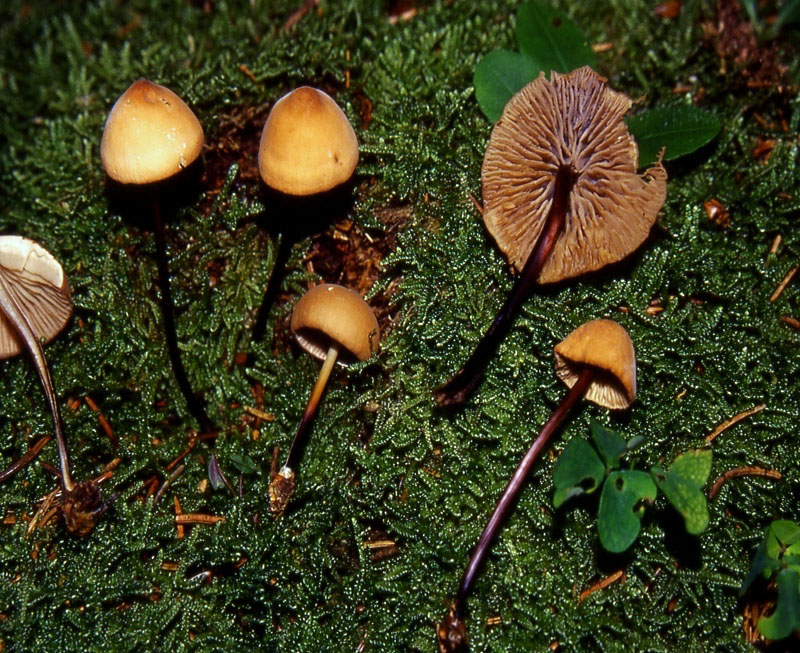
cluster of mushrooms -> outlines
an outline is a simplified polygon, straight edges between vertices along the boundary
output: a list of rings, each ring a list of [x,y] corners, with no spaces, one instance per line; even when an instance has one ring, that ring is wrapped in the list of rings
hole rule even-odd
[[[587,66],[566,74],[541,75],[512,97],[492,132],[483,163],[483,216],[487,229],[519,274],[511,293],[470,359],[435,395],[442,407],[458,407],[474,392],[497,345],[509,329],[519,308],[537,284],[553,283],[587,273],[624,258],[644,242],[666,196],[666,172],[660,161],[641,175],[637,174],[638,150],[622,119],[632,100],[606,86],[606,81]],[[169,179],[191,165],[200,155],[204,138],[202,126],[190,108],[171,90],[143,79],[134,82],[115,104],[107,119],[101,143],[101,160],[110,179],[126,188],[140,187],[151,199],[166,342],[175,377],[190,410],[203,430],[215,429],[199,398],[192,390],[181,361],[173,319],[161,202]],[[582,397],[614,411],[629,408],[636,394],[636,367],[633,343],[625,330],[613,320],[599,319],[581,325],[555,347],[555,373],[570,389],[526,453],[500,499],[469,560],[451,610],[436,630],[439,650],[466,650],[465,600],[506,515],[548,439]],[[12,356],[26,348],[37,368],[53,418],[61,468],[62,510],[69,532],[88,534],[104,506],[92,482],[76,484],[72,478],[56,395],[41,346],[62,330],[71,315],[70,289],[60,264],[38,244],[17,236],[2,236],[0,246],[0,357]],[[353,128],[335,101],[322,91],[302,86],[275,103],[263,129],[258,158],[260,174],[268,186],[289,197],[315,196],[342,185],[353,175],[358,159],[358,143]],[[377,351],[381,332],[372,310],[359,294],[336,284],[316,285],[295,304],[290,325],[300,347],[324,362],[282,467],[273,458],[268,507],[276,518],[284,512],[294,491],[297,462],[334,365],[368,360]]]

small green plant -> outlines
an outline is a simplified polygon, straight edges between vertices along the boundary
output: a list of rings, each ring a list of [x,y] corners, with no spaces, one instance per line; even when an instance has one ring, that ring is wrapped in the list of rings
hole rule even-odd
[[[794,630],[800,630],[800,527],[794,522],[786,520],[775,520],[767,529],[766,535],[756,552],[752,567],[741,588],[740,594],[744,594],[751,585],[759,576],[777,584],[778,597],[775,609],[771,616],[760,618],[757,623],[758,631],[770,640],[778,640],[788,637]]]
[[[476,98],[481,109],[491,122],[499,120],[505,106],[512,96],[543,72],[549,76],[551,71],[566,73],[585,65],[595,68],[595,56],[585,37],[577,25],[564,13],[539,2],[532,0],[519,7],[516,25],[516,39],[520,51],[496,50],[485,55],[477,65],[473,79]],[[625,120],[639,147],[639,167],[647,166],[657,160],[663,150],[664,160],[671,160],[695,151],[715,138],[721,126],[716,116],[691,104],[673,104],[643,112]]]
[[[712,456],[710,449],[689,451],[676,458],[669,470],[655,465],[647,472],[623,466],[622,457],[640,445],[643,438],[635,437],[627,441],[613,431],[593,421],[591,427],[592,441],[576,438],[569,443],[559,458],[554,471],[555,496],[554,504],[556,509],[572,497],[592,493],[602,487],[598,513],[598,530],[600,542],[604,549],[613,553],[623,552],[635,541],[639,533],[644,512],[644,502],[653,503],[659,488],[670,503],[683,516],[687,532],[696,535],[706,529],[709,517],[705,496],[701,489],[710,472]]]

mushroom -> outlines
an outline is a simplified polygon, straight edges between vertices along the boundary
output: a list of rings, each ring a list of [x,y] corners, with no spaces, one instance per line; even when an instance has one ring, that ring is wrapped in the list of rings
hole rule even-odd
[[[200,154],[204,140],[202,126],[190,108],[173,92],[167,88],[140,78],[130,86],[114,105],[105,123],[100,149],[103,165],[108,175],[116,182],[126,185],[145,186],[152,195],[152,210],[155,229],[158,272],[167,349],[177,382],[191,412],[204,431],[214,431],[214,426],[207,416],[201,402],[192,389],[179,353],[173,314],[174,310],[170,287],[166,250],[166,241],[159,194],[155,184],[174,176],[194,162]]]
[[[358,142],[353,128],[343,111],[327,93],[304,85],[281,97],[273,106],[263,128],[258,155],[259,170],[264,182],[282,196],[276,198],[279,213],[284,211],[292,217],[282,229],[275,264],[253,328],[253,338],[258,341],[263,337],[269,307],[276,294],[293,244],[308,221],[299,212],[313,216],[319,214],[329,215],[329,196],[322,194],[342,186],[353,174],[359,158]],[[321,212],[317,196],[325,205]]]
[[[487,229],[519,274],[510,295],[468,361],[450,381],[435,392],[440,405],[462,404],[476,387],[491,356],[535,284],[553,283],[599,269],[628,255],[645,240],[666,197],[666,172],[660,161],[641,175],[637,174],[638,149],[622,118],[633,102],[627,97],[606,87],[605,80],[587,66],[562,75],[552,71],[550,83],[542,74],[512,97],[493,130],[482,167],[484,218]]]
[[[307,86],[298,88],[279,99],[272,108],[263,129],[258,155],[259,171],[265,183],[274,189],[290,195],[301,196],[311,195],[332,189],[346,181],[351,177],[358,161],[358,142],[354,131],[345,114],[332,98],[324,92]]]
[[[468,562],[452,609],[437,629],[439,649],[442,653],[466,650],[465,602],[487,553],[536,460],[551,436],[581,397],[608,409],[621,410],[628,408],[634,402],[636,391],[636,366],[634,346],[626,330],[617,323],[606,319],[598,319],[584,324],[573,331],[555,347],[555,373],[571,389],[545,424],[515,471],[496,506]]]
[[[100,502],[96,486],[90,481],[76,485],[72,477],[58,401],[42,345],[48,343],[64,328],[73,312],[69,285],[61,265],[52,255],[36,242],[19,236],[0,236],[0,359],[12,358],[26,349],[36,368],[52,416],[61,470],[62,508],[68,530],[77,535],[86,535],[96,523],[95,514]]]
[[[306,352],[323,361],[323,365],[309,398],[283,466],[277,472],[274,458],[269,490],[271,511],[276,518],[283,513],[295,489],[295,467],[302,444],[313,422],[319,402],[324,392],[327,382],[336,362],[344,366],[356,361],[366,361],[377,350],[380,340],[380,332],[376,317],[369,306],[358,293],[342,286],[333,284],[321,284],[308,291],[297,303],[292,313],[291,328],[298,343]]]

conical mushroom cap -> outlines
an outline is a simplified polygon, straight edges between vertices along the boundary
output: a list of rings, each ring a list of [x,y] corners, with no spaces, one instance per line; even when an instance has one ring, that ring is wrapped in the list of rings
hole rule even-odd
[[[62,267],[54,257],[36,242],[19,236],[0,236],[0,280],[19,310],[24,316],[36,337],[45,342],[51,341],[65,326],[72,313],[72,306],[69,285]],[[24,347],[16,330],[4,314],[0,311],[0,359],[10,358],[20,353]]]
[[[637,175],[638,149],[622,118],[633,103],[628,97],[607,87],[604,79],[587,66],[563,76],[553,71],[551,83],[542,74],[512,97],[492,132],[482,167],[484,218],[487,228],[514,267],[520,272],[543,229],[553,199],[556,175],[560,167],[569,165],[577,176],[569,197],[565,225],[542,269],[538,281],[542,283],[554,282],[595,270],[623,258],[637,248],[646,238],[666,197],[666,171],[659,162],[641,176]]]
[[[124,184],[147,184],[168,178],[191,164],[199,156],[204,140],[202,126],[192,110],[173,92],[167,88],[140,78],[131,85],[117,101],[108,116],[101,141],[101,158],[107,174],[114,180]]]
[[[555,347],[555,370],[558,377],[570,388],[575,384],[583,367],[589,365],[597,368],[595,377],[584,395],[586,399],[609,409],[626,409],[633,403],[636,393],[636,364],[634,346],[626,330],[615,321],[604,319],[598,319],[584,324],[573,331]]]
[[[345,114],[331,97],[322,91],[306,86],[297,89],[279,99],[273,107],[263,128],[258,157],[260,173],[266,184],[284,193],[300,196],[313,194],[329,190],[349,179],[352,175],[358,161],[358,142],[354,131]]]
[[[333,284],[321,284],[308,291],[296,304],[292,314],[291,329],[301,347],[318,359],[325,359],[331,342],[335,342],[343,349],[338,359],[343,365],[356,360],[365,361],[377,350],[380,340],[380,330],[375,315],[370,307],[358,293],[342,286]]]

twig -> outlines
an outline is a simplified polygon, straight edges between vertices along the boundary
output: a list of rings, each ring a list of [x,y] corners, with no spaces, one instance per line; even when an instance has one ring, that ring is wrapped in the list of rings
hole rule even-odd
[[[600,590],[604,589],[609,585],[621,579],[624,584],[625,571],[621,569],[595,583],[584,591],[583,590],[579,596],[578,603],[581,603],[592,594]]]
[[[800,266],[795,266],[789,270],[789,271],[781,282],[772,294],[769,299],[770,302],[773,302],[777,300],[783,292],[786,287],[800,268]]]
[[[195,524],[204,524],[211,525],[225,521],[225,517],[198,513],[189,513],[185,514],[176,515],[175,520],[176,525]]]
[[[246,405],[242,407],[245,412],[250,414],[256,417],[264,420],[268,422],[271,422],[275,420],[275,416],[272,414],[263,411],[257,408]]]
[[[166,490],[177,477],[186,469],[186,465],[182,464],[174,470],[170,477],[166,479],[157,492],[152,503],[156,505]]]
[[[303,18],[311,9],[319,4],[319,0],[306,0],[301,7],[292,13],[282,27],[280,32],[285,32],[289,30]]]
[[[776,470],[768,469],[756,466],[749,466],[730,469],[721,475],[713,484],[708,493],[708,498],[713,500],[723,485],[729,480],[740,477],[747,476],[764,477],[776,480],[782,479],[782,474]]]
[[[176,517],[176,519],[183,514],[183,512],[178,499],[176,495],[173,496],[174,502],[174,506]],[[177,535],[178,539],[183,539],[185,533],[184,526],[177,522]]]
[[[165,467],[165,471],[169,471],[180,463],[188,454],[194,447],[198,439],[196,435],[192,435],[190,438],[189,444],[185,450]]]
[[[790,316],[785,315],[780,317],[780,320],[792,328],[796,330],[800,330],[800,321]]]
[[[110,441],[115,450],[119,444],[119,439],[114,432],[108,421],[98,406],[88,394],[84,399],[89,408],[98,415],[98,420],[103,430]]]
[[[50,518],[53,512],[57,508],[50,509],[61,489],[57,487],[51,493],[47,495],[43,502],[29,523],[26,532],[26,537],[30,535],[37,527],[39,525],[44,526]]]
[[[51,436],[43,436],[32,446],[16,461],[10,465],[7,469],[0,473],[0,484],[15,474],[34,459],[45,445],[50,441]]]
[[[741,412],[729,419],[725,421],[718,426],[705,438],[706,442],[711,442],[724,431],[746,418],[763,410],[766,406],[766,404],[759,404],[750,409]]]
[[[485,215],[484,214],[484,211],[482,206],[478,201],[471,193],[467,193],[468,197],[474,206],[481,216]]]

